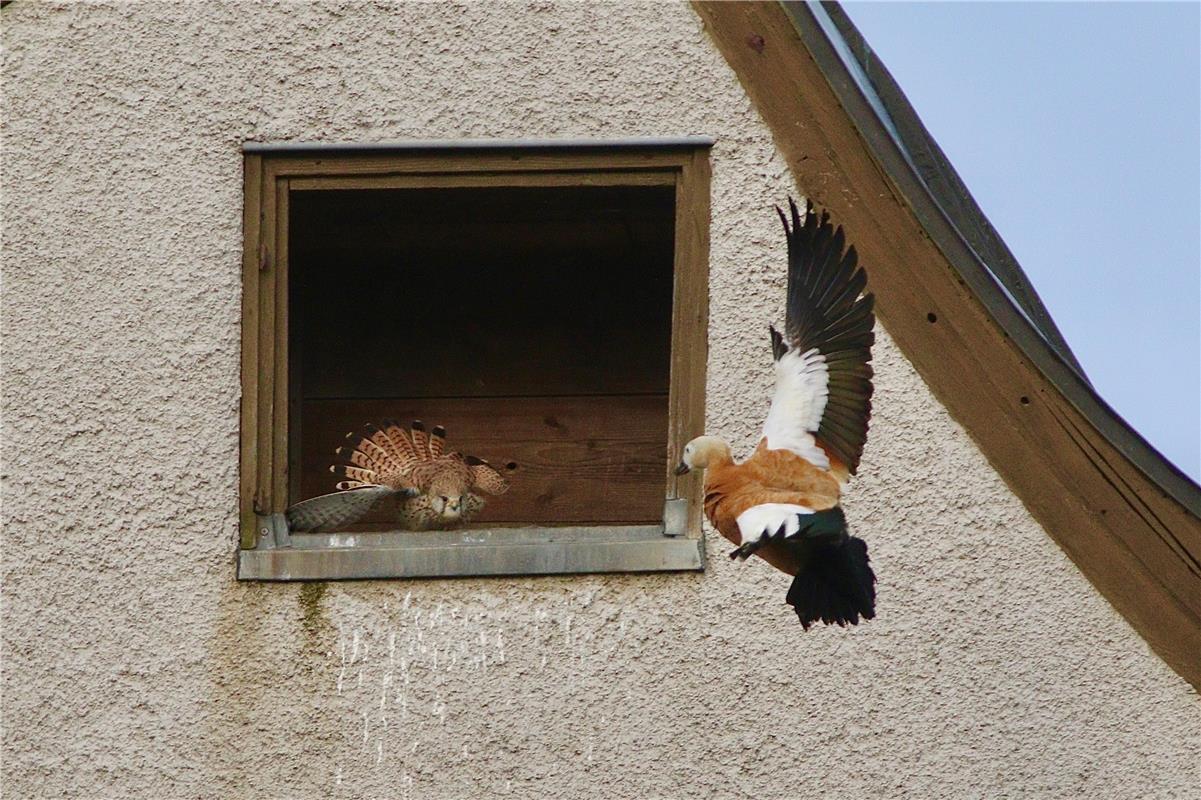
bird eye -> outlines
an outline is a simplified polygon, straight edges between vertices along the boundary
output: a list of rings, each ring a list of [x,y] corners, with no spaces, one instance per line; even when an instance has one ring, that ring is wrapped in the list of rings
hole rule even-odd
[[[441,496],[440,498],[444,504],[445,503],[448,502],[448,497],[446,496]]]

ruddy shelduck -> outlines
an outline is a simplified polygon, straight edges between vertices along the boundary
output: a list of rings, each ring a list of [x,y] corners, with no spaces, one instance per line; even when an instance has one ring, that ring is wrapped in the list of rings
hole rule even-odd
[[[730,557],[744,560],[755,554],[794,578],[786,598],[806,630],[816,621],[844,626],[875,616],[875,580],[863,540],[849,535],[840,502],[841,488],[857,470],[864,447],[871,408],[872,384],[871,347],[874,343],[873,295],[863,293],[867,281],[853,246],[846,249],[843,229],[831,226],[827,212],[819,215],[807,201],[803,222],[795,203],[789,200],[790,215],[777,208],[785,230],[789,264],[784,334],[770,328],[777,386],[758,446],[746,461],[735,463],[729,444],[714,436],[700,436],[685,444],[677,475],[704,468],[704,513],[720,534],[737,546]]]

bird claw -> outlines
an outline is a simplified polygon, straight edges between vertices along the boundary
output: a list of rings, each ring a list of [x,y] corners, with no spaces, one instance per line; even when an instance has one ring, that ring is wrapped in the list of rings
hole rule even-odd
[[[731,560],[737,559],[744,561],[762,544],[760,539],[749,541],[744,541],[735,549],[728,554]]]

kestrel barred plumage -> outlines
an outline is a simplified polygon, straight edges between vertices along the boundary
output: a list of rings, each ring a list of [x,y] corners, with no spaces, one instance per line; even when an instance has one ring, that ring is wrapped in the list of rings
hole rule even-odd
[[[330,471],[345,479],[336,484],[337,492],[302,501],[287,509],[289,528],[294,531],[333,530],[357,522],[386,498],[395,496],[398,500],[397,524],[407,530],[445,529],[469,521],[486,504],[480,493],[498,495],[507,491],[509,484],[497,470],[479,458],[445,451],[445,429],[439,426],[428,432],[420,421],[414,421],[407,431],[394,420],[385,420],[380,427],[368,423],[361,433],[347,433],[347,444],[337,449],[336,454],[345,462],[331,466]]]

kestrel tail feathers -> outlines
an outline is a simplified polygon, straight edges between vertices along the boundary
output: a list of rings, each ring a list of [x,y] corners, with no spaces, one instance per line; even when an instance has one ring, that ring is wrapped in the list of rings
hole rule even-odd
[[[395,420],[387,419],[378,427],[368,423],[361,433],[352,432],[347,435],[347,444],[335,452],[346,464],[331,465],[331,471],[349,479],[343,483],[365,482],[390,485],[397,488],[409,485],[408,479],[416,467],[443,459],[446,430],[439,425],[428,434],[422,421],[414,421],[408,431]],[[339,484],[339,488],[353,488],[352,486]]]
[[[428,450],[430,457],[436,459],[444,455],[446,430],[441,426],[435,426],[430,433],[428,446]]]
[[[416,420],[411,424],[410,434],[412,445],[419,460],[429,460],[430,455],[429,444],[429,440],[423,422]]]
[[[372,511],[384,498],[399,493],[409,495],[415,493],[405,480],[414,463],[414,453],[407,439],[395,436],[369,423],[361,432],[347,433],[346,443],[334,452],[344,462],[330,467],[330,471],[344,479],[336,483],[337,492],[308,499],[293,505],[286,512],[290,528],[297,531],[331,530],[353,524]]]

